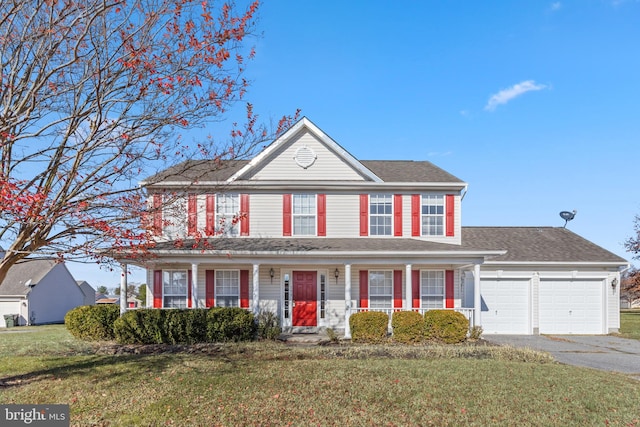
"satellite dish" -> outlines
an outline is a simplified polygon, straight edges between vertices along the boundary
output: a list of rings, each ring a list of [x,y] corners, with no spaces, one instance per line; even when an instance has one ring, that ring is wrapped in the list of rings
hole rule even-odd
[[[567,211],[563,211],[559,213],[560,217],[565,220],[565,223],[563,227],[566,228],[567,222],[573,220],[577,212],[577,210],[573,210],[572,212]]]

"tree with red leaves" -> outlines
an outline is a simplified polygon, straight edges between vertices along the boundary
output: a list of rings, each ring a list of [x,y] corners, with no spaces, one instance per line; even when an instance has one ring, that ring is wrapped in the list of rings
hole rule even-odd
[[[626,271],[622,277],[621,284],[621,295],[629,300],[630,303],[640,298],[640,270],[636,268],[631,268],[630,270]],[[634,259],[640,259],[640,215],[637,215],[634,220],[634,236],[630,238],[625,242],[625,246],[628,252],[632,253]]]
[[[120,250],[134,255],[152,244],[150,229],[141,226],[141,219],[148,215],[144,189],[138,186],[139,179],[169,165],[196,158],[234,158],[247,156],[267,137],[266,126],[258,126],[251,105],[247,103],[247,122],[233,128],[224,143],[208,138],[193,145],[183,142],[179,132],[223,119],[229,109],[242,100],[248,85],[243,75],[245,63],[253,57],[255,51],[246,44],[254,29],[258,0],[245,6],[201,0],[3,0],[0,4],[0,148],[3,157],[0,167],[0,244],[6,249],[0,261],[0,284],[13,264],[32,254],[56,256],[62,259],[93,257],[99,262],[107,261],[104,250]],[[283,128],[290,122],[286,117],[280,123]]]

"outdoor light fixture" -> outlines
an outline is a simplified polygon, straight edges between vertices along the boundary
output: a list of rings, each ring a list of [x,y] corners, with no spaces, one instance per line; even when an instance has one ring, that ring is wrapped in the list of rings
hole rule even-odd
[[[616,278],[614,278],[611,283],[612,289],[616,290],[615,289],[618,283],[618,279]]]
[[[272,283],[274,276],[275,273],[273,268],[270,268],[269,273],[271,280]]]
[[[337,281],[339,277],[340,273],[337,267],[334,272],[334,276],[336,280],[336,285],[337,283]]]

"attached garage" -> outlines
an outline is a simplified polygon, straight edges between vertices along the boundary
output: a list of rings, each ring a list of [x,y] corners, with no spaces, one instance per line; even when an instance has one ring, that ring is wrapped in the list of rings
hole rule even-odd
[[[608,333],[604,329],[604,280],[541,280],[539,287],[539,333],[544,334],[599,334]]]
[[[482,279],[480,284],[481,304],[481,324],[485,334],[531,334],[530,319],[530,293],[531,281],[522,279],[514,280],[492,279]]]

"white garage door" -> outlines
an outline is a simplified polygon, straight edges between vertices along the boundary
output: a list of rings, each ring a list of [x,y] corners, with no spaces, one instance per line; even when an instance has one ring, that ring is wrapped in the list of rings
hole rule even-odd
[[[9,314],[20,314],[20,301],[0,301],[0,327],[4,328],[6,326],[4,318],[4,315]]]
[[[539,333],[544,334],[603,334],[603,280],[541,280],[539,291]]]
[[[484,333],[507,334],[530,334],[530,280],[503,280],[499,279],[491,280],[482,279],[480,284],[481,294],[481,323]]]

